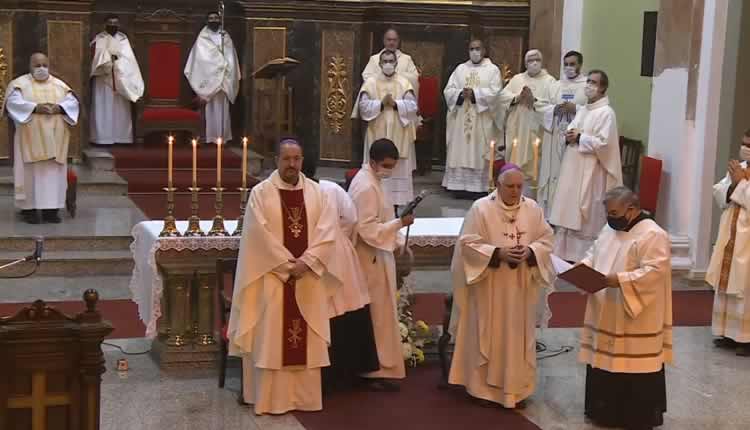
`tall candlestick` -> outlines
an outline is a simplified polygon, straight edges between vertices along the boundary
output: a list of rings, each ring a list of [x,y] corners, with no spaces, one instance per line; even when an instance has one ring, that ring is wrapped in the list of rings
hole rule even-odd
[[[217,188],[221,188],[221,180],[222,158],[222,140],[221,138],[217,138],[216,142],[217,146],[217,177],[216,184]]]
[[[172,189],[173,181],[173,144],[174,138],[170,135],[168,138],[168,187]]]
[[[247,184],[246,177],[247,179],[247,147],[248,141],[247,137],[243,137],[242,141],[243,145],[242,162],[242,188],[246,188]]]
[[[489,188],[491,192],[494,187],[494,172],[495,150],[495,146],[496,142],[494,139],[490,141],[490,154],[488,158],[489,166],[488,165],[489,175]]]
[[[534,176],[537,177],[539,173],[538,171],[539,165],[539,146],[540,142],[539,138],[537,138],[534,143],[534,147],[533,148],[534,152],[533,154],[533,158]]]
[[[195,188],[197,187],[197,140],[192,138],[192,187]]]

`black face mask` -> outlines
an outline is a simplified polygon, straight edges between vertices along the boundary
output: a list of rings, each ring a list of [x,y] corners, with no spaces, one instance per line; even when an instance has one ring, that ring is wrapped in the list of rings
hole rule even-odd
[[[607,219],[608,224],[613,230],[622,231],[626,230],[631,223],[625,215],[618,217],[608,216]]]
[[[116,35],[120,27],[112,25],[106,25],[105,28],[106,32],[113,36]]]
[[[208,25],[209,29],[215,32],[219,30],[220,26],[220,23],[218,22],[208,22],[207,27]]]

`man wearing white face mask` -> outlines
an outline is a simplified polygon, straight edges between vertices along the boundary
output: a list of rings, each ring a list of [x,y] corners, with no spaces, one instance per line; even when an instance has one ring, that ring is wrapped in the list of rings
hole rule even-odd
[[[564,259],[570,261],[580,261],[593,243],[606,221],[605,209],[602,202],[607,191],[622,184],[622,176],[618,133],[615,112],[610,106],[606,93],[609,83],[607,74],[600,70],[592,70],[588,75],[585,91],[588,103],[579,109],[574,119],[567,129],[566,138],[567,146],[562,161],[556,195],[552,205],[549,222],[556,228],[555,246],[554,253]]]
[[[383,180],[388,178],[396,166],[400,163],[398,149],[389,139],[378,139],[369,147],[368,161],[353,179],[348,191],[357,209],[357,230],[356,248],[368,286],[371,302],[370,307],[380,368],[378,371],[362,375],[369,380],[370,389],[381,391],[396,391],[399,387],[387,379],[404,379],[405,371],[395,298],[397,289],[396,280],[396,269],[394,252],[404,246],[404,237],[399,233],[402,227],[411,225],[414,221],[414,215],[407,215],[399,219],[394,219],[392,204],[382,185]]]
[[[502,89],[502,81],[499,68],[489,59],[485,57],[485,50],[480,40],[473,40],[469,46],[469,60],[459,65],[451,75],[444,92],[445,101],[448,106],[446,135],[447,151],[446,169],[442,184],[446,189],[454,191],[485,192],[489,189],[489,172],[487,160],[490,156],[490,141],[499,141],[500,135],[499,122],[499,96]]]
[[[404,205],[413,199],[413,188],[412,173],[416,168],[416,152],[414,146],[416,137],[417,101],[412,84],[397,72],[397,57],[392,51],[385,51],[380,54],[381,73],[376,76],[368,78],[363,84],[354,107],[352,118],[359,118],[368,122],[364,145],[364,164],[369,163],[369,148],[375,140],[384,138],[393,142],[399,151],[400,159],[391,176],[383,181],[383,189],[394,205]]]
[[[527,185],[524,189],[526,193],[533,197],[536,193],[539,170],[539,152],[544,130],[542,126],[544,109],[552,104],[552,91],[555,80],[542,66],[542,53],[535,48],[526,53],[525,58],[526,72],[515,75],[503,90],[501,98],[504,107],[507,111],[505,122],[505,132],[506,160],[519,166],[525,175]]]
[[[543,109],[544,117],[544,136],[541,148],[539,186],[537,196],[537,201],[544,211],[545,217],[549,217],[559,178],[561,162],[567,146],[565,136],[568,126],[573,119],[579,107],[583,106],[587,100],[585,93],[586,76],[580,72],[583,62],[583,55],[576,51],[570,51],[563,57],[563,77],[552,86],[552,104]]]
[[[395,53],[397,61],[396,68],[396,72],[402,77],[406,78],[411,84],[415,94],[418,96],[419,90],[419,72],[411,56],[400,50],[400,37],[396,29],[390,28],[384,32],[383,41],[383,49],[378,53],[371,56],[365,68],[362,73],[363,82],[372,77],[376,77],[380,72],[380,55],[385,51],[389,51]]]
[[[79,112],[79,103],[71,88],[59,79],[49,74],[49,61],[44,53],[34,53],[30,59],[30,73],[17,78],[7,86],[4,105],[0,111],[0,115],[4,110],[14,122],[15,130],[13,146],[15,155],[13,168],[14,174],[15,202],[26,222],[36,224],[41,222],[60,223],[59,209],[64,207],[67,187],[67,163],[70,134],[70,127],[77,124]]]
[[[712,333],[719,337],[713,341],[716,346],[722,348],[734,348],[738,356],[750,356],[750,300],[746,299],[750,296],[750,249],[747,245],[750,241],[750,167],[750,128],[743,135],[739,156],[742,161],[730,160],[726,177],[714,186],[714,196],[719,207],[723,209],[718,236],[709,265],[706,280],[715,290],[712,324]]]

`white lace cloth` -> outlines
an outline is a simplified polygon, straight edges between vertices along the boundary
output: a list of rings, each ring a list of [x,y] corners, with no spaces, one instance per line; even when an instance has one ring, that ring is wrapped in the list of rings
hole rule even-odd
[[[453,218],[416,218],[414,224],[411,226],[409,236],[409,245],[419,247],[449,247],[454,245],[460,233],[463,223],[463,218],[451,217]],[[405,235],[408,229],[404,228],[400,231]]]
[[[130,282],[130,288],[133,300],[138,306],[139,317],[146,327],[146,337],[153,338],[157,335],[156,321],[161,317],[161,301],[163,290],[163,280],[155,261],[156,250],[210,250],[239,249],[240,237],[188,237],[166,238],[158,237],[164,225],[162,221],[145,221],[136,225],[132,230],[133,241],[131,247],[135,264]],[[212,221],[200,221],[200,227],[205,232],[209,231],[212,225]],[[225,221],[225,228],[231,233],[236,227],[237,221]],[[180,232],[184,232],[188,225],[187,221],[177,221],[177,227]]]

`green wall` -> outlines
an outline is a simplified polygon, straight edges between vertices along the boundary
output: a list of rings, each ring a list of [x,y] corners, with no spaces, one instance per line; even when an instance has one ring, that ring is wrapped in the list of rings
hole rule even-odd
[[[585,0],[583,13],[582,52],[584,56],[584,68],[588,70],[596,68],[606,70],[610,80],[610,87],[608,91],[611,103],[616,112],[619,132],[620,135],[639,140],[647,144],[649,130],[651,99],[651,78],[640,76],[643,17],[643,11],[658,11],[660,0]]]

